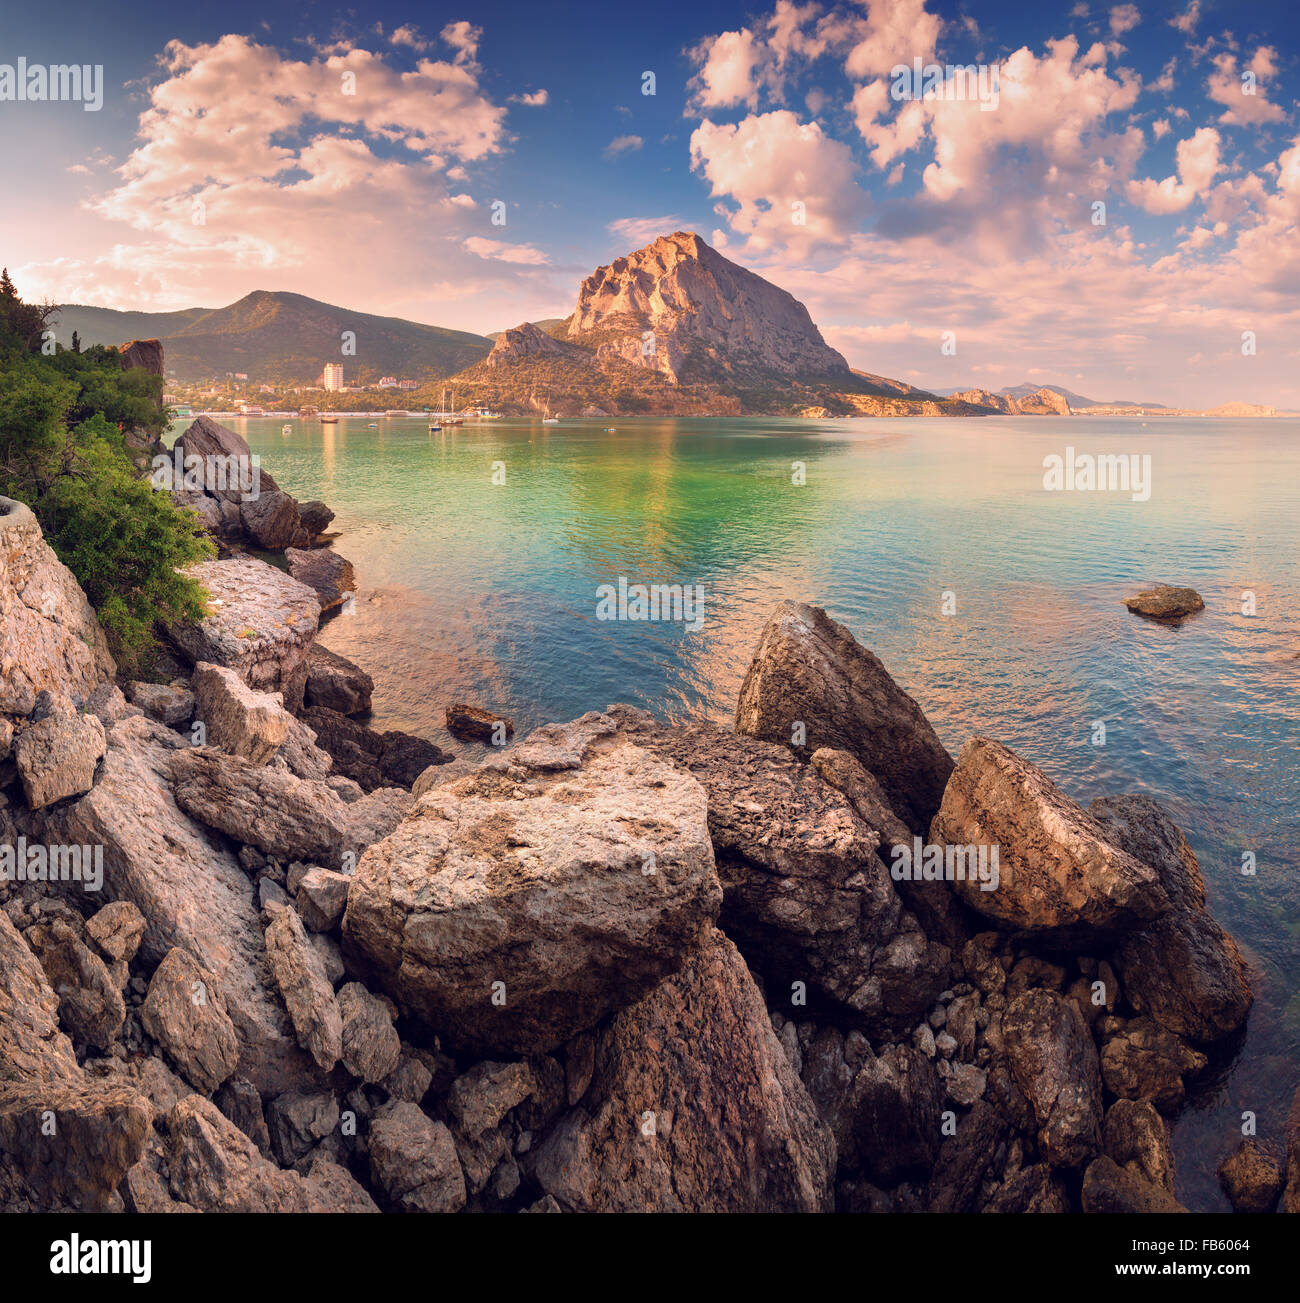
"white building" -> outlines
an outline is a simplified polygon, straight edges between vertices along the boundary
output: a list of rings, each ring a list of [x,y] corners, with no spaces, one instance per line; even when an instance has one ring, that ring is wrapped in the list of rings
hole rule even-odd
[[[341,391],[344,387],[343,365],[339,364],[326,364],[323,370],[321,382],[325,390],[332,392]]]

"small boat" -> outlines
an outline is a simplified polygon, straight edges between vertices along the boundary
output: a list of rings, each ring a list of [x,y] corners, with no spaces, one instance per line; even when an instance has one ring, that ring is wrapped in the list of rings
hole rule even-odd
[[[441,432],[442,426],[438,424],[431,423],[429,427],[429,432]]]
[[[291,424],[286,424],[282,426],[282,435],[291,435],[293,428]]]
[[[375,429],[379,428],[377,422],[369,422],[367,428],[370,429]]]
[[[544,413],[541,424],[555,424],[559,423],[559,417],[551,417],[549,410],[549,403],[546,403]]]

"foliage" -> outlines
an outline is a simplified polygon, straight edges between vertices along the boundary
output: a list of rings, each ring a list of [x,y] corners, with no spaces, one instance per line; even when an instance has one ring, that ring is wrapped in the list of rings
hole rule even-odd
[[[54,551],[75,575],[97,613],[121,669],[138,673],[152,658],[158,624],[202,617],[205,595],[200,586],[176,571],[212,553],[211,543],[198,531],[193,513],[176,507],[168,494],[156,492],[134,463],[123,430],[157,435],[168,421],[161,403],[161,378],[139,369],[123,370],[118,351],[97,345],[80,353],[57,347],[50,355],[42,351],[49,312],[20,302],[6,273],[0,280],[0,492],[30,505]]]

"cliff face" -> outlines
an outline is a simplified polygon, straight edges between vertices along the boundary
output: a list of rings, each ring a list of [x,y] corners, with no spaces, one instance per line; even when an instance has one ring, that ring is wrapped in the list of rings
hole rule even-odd
[[[1018,398],[1008,394],[996,394],[990,391],[979,388],[952,394],[951,401],[966,403],[1010,415],[1072,415],[1072,409],[1064,397],[1047,388],[1043,388]]]
[[[570,340],[596,349],[599,356],[617,356],[660,372],[676,384],[686,379],[743,379],[750,375],[850,377],[845,358],[826,344],[805,307],[791,295],[723,257],[693,233],[677,232],[598,269],[581,284],[576,310],[568,322]]]
[[[548,356],[563,358],[590,360],[579,348],[556,339],[532,323],[525,322],[500,334],[484,363],[489,368],[496,368],[535,358]]]

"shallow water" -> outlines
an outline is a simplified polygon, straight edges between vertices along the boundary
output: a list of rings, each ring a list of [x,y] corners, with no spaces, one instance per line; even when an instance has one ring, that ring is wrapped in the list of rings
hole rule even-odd
[[[320,423],[232,419],[279,482],[301,498],[321,497],[336,510],[337,549],[355,563],[361,588],[354,612],[331,621],[321,640],[374,675],[377,723],[421,732],[459,752],[471,750],[442,732],[445,705],[467,699],[512,715],[519,730],[624,700],[669,717],[700,713],[726,721],[764,620],[783,597],[816,602],[848,626],[918,701],[954,754],[973,733],[995,736],[1047,771],[1075,798],[1142,790],[1166,803],[1201,859],[1213,911],[1248,952],[1258,999],[1233,1070],[1182,1116],[1176,1130],[1180,1197],[1195,1208],[1226,1208],[1213,1169],[1239,1139],[1242,1110],[1257,1112],[1261,1136],[1277,1139],[1300,1072],[1300,691],[1300,559],[1300,427],[1297,422],[1076,418],[793,422],[776,419],[489,422],[430,435],[423,419]],[[1153,493],[1144,503],[1125,493],[1045,492],[1042,458],[1070,446],[1082,452],[1150,454]],[[702,584],[704,625],[597,621],[597,588],[625,576],[632,583]],[[1208,609],[1176,629],[1131,617],[1118,600],[1147,580],[1195,586]],[[1258,857],[1255,877],[1240,874],[1243,851]],[[1256,615],[1242,615],[1244,593],[1255,594]],[[794,463],[806,466],[806,485],[792,484]]]

